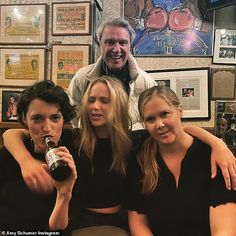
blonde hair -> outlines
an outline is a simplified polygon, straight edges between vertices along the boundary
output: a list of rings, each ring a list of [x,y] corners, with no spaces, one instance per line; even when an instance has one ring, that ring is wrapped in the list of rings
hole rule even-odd
[[[156,159],[158,147],[158,143],[150,136],[144,143],[140,152],[137,157],[143,173],[142,186],[142,192],[146,194],[153,192],[157,185],[159,176],[159,168]],[[140,115],[142,121],[144,121],[144,108],[146,104],[149,100],[155,96],[161,97],[171,106],[178,107],[180,104],[179,100],[175,93],[170,89],[166,87],[155,86],[146,90],[140,95],[138,103],[138,107]]]
[[[106,85],[110,93],[110,101],[112,105],[110,111],[108,115],[107,128],[109,132],[112,148],[112,152],[113,158],[110,170],[114,169],[114,170],[123,175],[125,175],[127,163],[127,158],[130,150],[131,144],[131,140],[128,133],[129,129],[129,122],[128,101],[128,97],[122,86],[122,84],[117,80],[108,76],[102,76],[90,82],[86,91],[83,97],[81,107],[81,130],[79,150],[84,152],[91,160],[93,155],[97,139],[94,128],[91,124],[88,115],[87,106],[90,95],[91,90],[93,86],[97,83],[102,83]]]

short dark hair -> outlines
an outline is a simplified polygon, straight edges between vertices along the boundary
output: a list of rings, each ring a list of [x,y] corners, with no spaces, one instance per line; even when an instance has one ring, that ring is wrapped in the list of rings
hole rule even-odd
[[[46,81],[37,82],[33,85],[25,89],[21,95],[17,105],[17,113],[19,118],[19,122],[20,122],[24,125],[23,119],[28,111],[29,106],[31,102],[35,99],[40,99],[48,103],[55,104],[59,105],[60,112],[62,113],[65,123],[70,121],[76,116],[75,107],[70,104],[69,96],[68,95],[64,90],[62,87],[56,85],[55,86],[53,82],[49,80],[44,80]]]

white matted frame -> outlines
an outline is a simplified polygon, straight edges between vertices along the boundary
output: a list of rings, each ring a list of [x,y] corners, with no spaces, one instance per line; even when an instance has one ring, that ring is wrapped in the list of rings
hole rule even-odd
[[[209,76],[210,68],[195,68],[193,69],[182,69],[178,70],[158,71],[147,71],[151,75],[158,85],[167,86],[171,88],[177,95],[183,107],[184,111],[183,118],[186,119],[210,119],[210,110],[209,87]],[[162,83],[158,83],[159,80]]]
[[[213,63],[228,64],[236,64],[236,30],[222,29],[216,29],[215,32],[215,43],[214,48]]]
[[[0,86],[28,86],[32,84],[37,81],[44,80],[45,72],[45,49],[41,48],[0,48]]]
[[[56,84],[61,86],[66,89],[67,89],[71,80],[76,72],[82,67],[89,64],[91,59],[91,45],[87,44],[60,44],[58,45],[54,45],[52,46],[51,71],[51,75],[52,81]]]
[[[212,68],[211,73],[211,86],[212,90],[211,91],[211,95],[213,100],[222,100],[220,99],[227,100],[231,100],[235,99],[235,95],[236,77],[236,69],[230,68]]]
[[[1,111],[0,121],[3,122],[16,122],[18,119],[18,117],[16,113],[17,111],[17,103],[20,97],[23,90],[24,89],[16,88],[0,88],[0,94],[1,106],[0,113]]]
[[[91,32],[91,20],[92,16],[91,15],[91,3],[89,2],[71,2],[67,3],[53,3],[52,6],[52,34],[55,35],[89,35]]]
[[[47,4],[19,4],[17,5],[0,5],[0,43],[3,44],[46,44],[46,10]]]

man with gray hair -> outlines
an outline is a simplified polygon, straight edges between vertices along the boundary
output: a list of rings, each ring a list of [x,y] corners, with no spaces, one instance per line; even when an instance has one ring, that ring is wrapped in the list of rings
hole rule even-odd
[[[80,68],[72,79],[68,89],[73,105],[77,105],[78,113],[77,118],[73,120],[72,127],[78,127],[79,117],[79,107],[81,103],[81,100],[89,82],[102,75],[107,75],[115,78],[121,81],[129,97],[129,107],[132,124],[132,129],[134,130],[143,128],[140,122],[137,105],[139,96],[141,92],[157,84],[152,77],[139,67],[136,61],[130,52],[132,40],[134,39],[134,33],[133,29],[128,22],[124,18],[118,17],[103,23],[98,30],[98,37],[101,55],[96,63]]]

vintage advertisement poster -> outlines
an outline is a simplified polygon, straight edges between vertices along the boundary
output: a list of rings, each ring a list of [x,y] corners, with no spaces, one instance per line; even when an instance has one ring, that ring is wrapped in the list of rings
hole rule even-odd
[[[69,4],[53,4],[53,34],[87,34],[89,33],[90,25],[90,4],[88,3],[74,3]]]
[[[28,55],[30,54],[6,54],[5,57],[6,66],[5,67],[5,80],[38,80],[39,78],[39,55],[34,54]]]
[[[72,45],[63,46],[59,46],[53,45],[52,71],[52,79],[56,84],[61,86],[66,89],[67,89],[71,80],[76,72],[82,67],[89,64],[89,46],[87,45],[82,46],[82,45],[78,46]]]
[[[0,87],[5,85],[10,86],[27,86],[32,84],[37,81],[44,79],[45,67],[45,49],[25,48],[5,48],[1,49],[0,60],[1,58],[0,75]]]
[[[45,5],[19,5],[15,6],[7,6],[1,7],[1,42],[12,43],[16,42],[23,43],[44,43],[45,39]]]

